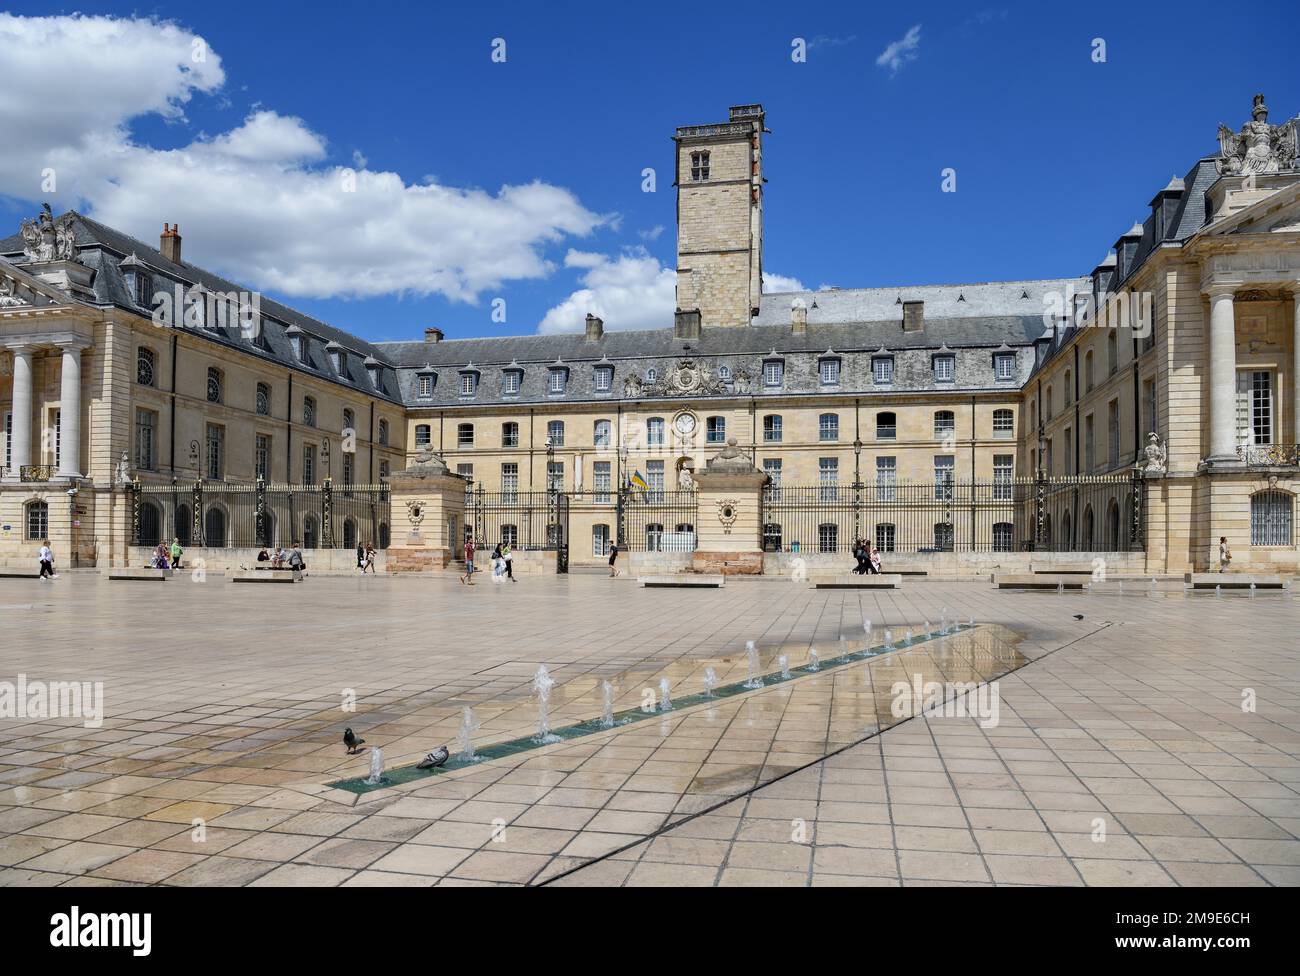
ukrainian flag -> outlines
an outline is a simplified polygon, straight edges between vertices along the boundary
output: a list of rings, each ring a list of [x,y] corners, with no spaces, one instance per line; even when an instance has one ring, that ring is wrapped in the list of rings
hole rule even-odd
[[[648,490],[648,484],[644,479],[638,469],[631,474],[630,483],[643,491]]]

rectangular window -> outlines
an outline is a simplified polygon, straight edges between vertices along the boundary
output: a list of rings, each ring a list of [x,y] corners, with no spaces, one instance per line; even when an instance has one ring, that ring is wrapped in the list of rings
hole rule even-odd
[[[519,425],[515,422],[505,422],[502,427],[502,446],[509,448],[519,447]]]
[[[650,418],[647,422],[646,426],[648,446],[663,446],[665,442],[665,424],[663,418]]]
[[[269,435],[257,434],[255,438],[255,477],[264,481],[269,481],[270,475],[271,439]]]
[[[156,465],[156,414],[150,410],[138,408],[136,412],[136,466],[145,470],[154,470]]]
[[[946,383],[953,382],[955,374],[955,358],[951,356],[936,356],[933,362],[935,382]]]
[[[564,444],[565,432],[565,426],[563,421],[550,421],[547,426],[547,443],[553,447],[562,447]]]
[[[427,399],[432,397],[433,387],[433,379],[432,375],[425,374],[418,377],[418,396],[423,399]]]
[[[706,441],[709,443],[725,443],[726,439],[726,421],[724,417],[713,416],[706,419]]]
[[[504,395],[517,395],[520,388],[520,381],[521,373],[516,370],[507,370],[503,375],[502,391]]]
[[[606,367],[600,367],[595,370],[595,388],[597,392],[608,392],[612,385],[613,369]]]
[[[823,523],[818,526],[818,552],[823,553],[833,553],[837,551],[838,545],[838,525],[834,523]]]
[[[342,464],[342,478],[344,486],[350,486],[354,483],[355,463],[355,454],[351,453],[344,453]]]
[[[823,359],[820,363],[820,377],[822,385],[838,385],[840,382],[840,372],[841,362],[837,359]]]
[[[1084,438],[1084,454],[1083,471],[1090,474],[1095,468],[1095,445],[1094,416],[1090,414],[1084,418],[1085,427]]]
[[[592,533],[593,556],[600,557],[608,556],[610,537],[610,529],[608,524],[594,524]]]
[[[768,415],[764,417],[763,426],[763,439],[765,443],[779,443],[782,439],[782,417],[779,415]]]
[[[316,472],[315,468],[316,458],[316,449],[315,445],[306,444],[304,448],[303,461],[302,482],[305,485],[315,484]]]
[[[839,439],[839,418],[837,414],[822,414],[819,418],[819,441],[835,441]]]
[[[995,455],[993,459],[993,498],[997,501],[1011,501],[1013,497],[1013,455]]]
[[[474,446],[474,428],[473,424],[459,424],[457,431],[457,443],[459,448],[469,448]]]
[[[948,501],[953,499],[953,487],[955,476],[955,457],[951,455],[935,455],[934,460],[934,484],[935,499]]]
[[[222,480],[224,469],[224,428],[217,425],[207,424],[206,429],[206,456],[207,478],[211,480]]]
[[[772,387],[780,386],[783,379],[783,363],[780,361],[768,361],[764,363],[764,382],[765,386]]]
[[[1237,443],[1243,447],[1266,446],[1273,444],[1273,395],[1272,372],[1264,370],[1244,370],[1237,373]]]
[[[663,496],[665,472],[665,462],[661,460],[649,460],[647,464],[647,483],[650,489],[648,495],[650,501],[662,501]]]
[[[894,372],[894,361],[892,357],[876,357],[873,361],[873,377],[876,385],[887,385],[892,384]]]
[[[564,484],[564,462],[560,461],[552,461],[547,463],[547,488],[551,491],[559,491],[563,490]]]
[[[993,434],[995,438],[1010,438],[1014,436],[1014,415],[1012,410],[1004,408],[995,410],[993,414]]]
[[[772,501],[779,501],[781,494],[782,462],[781,458],[767,458],[762,461],[763,471],[770,479],[766,488],[767,498]]]
[[[1015,379],[1015,365],[1016,359],[1014,354],[1007,353],[994,355],[995,378],[999,381],[1007,381]]]
[[[878,456],[876,460],[876,500],[880,502],[892,502],[896,500],[897,471],[896,456]]]
[[[595,495],[595,501],[599,503],[609,503],[612,485],[611,461],[594,462],[593,469],[593,488]]]
[[[502,463],[501,468],[501,485],[503,496],[503,501],[513,504],[517,501],[517,493],[519,485],[519,471],[517,463]]]
[[[1108,432],[1109,462],[1111,469],[1117,468],[1120,461],[1120,427],[1119,404],[1118,400],[1112,400],[1108,405]]]
[[[821,457],[819,461],[819,498],[823,501],[833,502],[837,500],[838,494],[838,458]]]

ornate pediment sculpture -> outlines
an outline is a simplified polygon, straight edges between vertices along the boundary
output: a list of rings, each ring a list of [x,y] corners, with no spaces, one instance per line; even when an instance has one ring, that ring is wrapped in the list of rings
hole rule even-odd
[[[1297,127],[1294,119],[1280,125],[1268,124],[1268,110],[1262,93],[1254,96],[1251,121],[1245,123],[1239,133],[1221,123],[1218,132],[1220,155],[1215,164],[1222,175],[1265,175],[1296,169],[1300,163],[1297,139]]]
[[[15,307],[30,304],[17,294],[17,288],[15,283],[12,279],[5,277],[0,277],[0,308],[9,307]]]
[[[698,395],[723,395],[729,392],[728,385],[707,366],[690,357],[685,357],[651,381],[644,380],[635,375],[627,377],[624,383],[624,396],[629,398]],[[750,379],[745,372],[746,388]]]
[[[73,227],[73,215],[69,213],[56,220],[53,216],[49,203],[45,203],[37,218],[23,221],[21,227],[25,256],[29,262],[43,262],[76,260],[77,252]]]

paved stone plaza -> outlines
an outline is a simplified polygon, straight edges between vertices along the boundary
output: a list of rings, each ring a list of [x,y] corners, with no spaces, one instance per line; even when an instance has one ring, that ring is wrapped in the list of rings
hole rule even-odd
[[[113,584],[95,574],[69,573],[55,583],[0,579],[0,605],[12,636],[0,649],[0,679],[104,681],[105,721],[96,729],[70,718],[0,720],[0,883],[11,885],[455,885],[472,884],[659,885],[835,884],[1294,885],[1300,882],[1300,693],[1294,595],[1184,595],[1179,585],[1107,584],[1094,594],[1008,593],[985,583],[906,583],[900,591],[815,590],[785,580],[731,581],[724,590],[644,590],[631,581],[583,574],[466,590],[453,578],[315,577],[300,585],[239,587],[224,579]],[[392,771],[453,740],[464,704],[476,709],[479,747],[531,734],[537,724],[531,677],[542,663],[556,680],[551,723],[557,727],[599,717],[601,680],[614,684],[618,710],[638,708],[666,676],[673,698],[698,693],[706,666],[726,685],[746,678],[745,641],[756,640],[764,673],[805,665],[814,646],[824,662],[863,647],[863,617],[873,620],[873,644],[939,623],[942,613],[977,627],[716,701],[684,706],[605,731],[365,793],[328,785],[367,774],[374,744]],[[970,715],[894,717],[891,685],[917,676],[942,682],[997,681],[997,724]],[[340,737],[349,724],[368,744],[349,757]],[[340,710],[348,689],[356,691],[356,712]]]

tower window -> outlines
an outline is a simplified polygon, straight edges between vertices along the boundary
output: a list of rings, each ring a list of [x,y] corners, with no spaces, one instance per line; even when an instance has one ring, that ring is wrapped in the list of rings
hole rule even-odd
[[[710,154],[708,151],[699,151],[691,153],[691,180],[696,182],[709,180]]]

